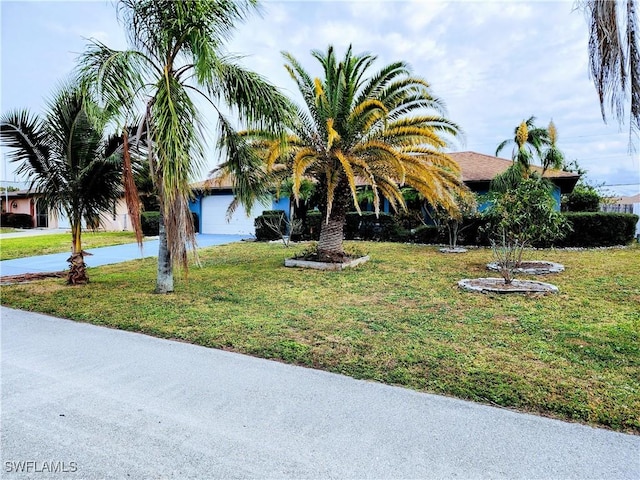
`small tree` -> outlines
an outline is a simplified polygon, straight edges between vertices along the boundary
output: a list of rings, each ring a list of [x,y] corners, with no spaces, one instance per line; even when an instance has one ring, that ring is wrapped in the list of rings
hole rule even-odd
[[[488,226],[493,253],[506,284],[513,282],[514,270],[520,266],[524,249],[535,242],[544,241],[550,241],[562,237],[568,230],[569,226],[563,215],[555,209],[555,203],[550,194],[547,184],[537,177],[531,177],[524,180],[516,187],[496,196],[492,204],[486,213],[489,220]]]
[[[477,211],[477,203],[474,195],[470,190],[456,195],[456,200],[459,210],[458,214],[451,214],[441,207],[434,208],[430,215],[440,230],[446,229],[448,234],[449,248],[456,250],[460,233],[470,227],[471,223],[464,224],[465,219],[476,215]]]

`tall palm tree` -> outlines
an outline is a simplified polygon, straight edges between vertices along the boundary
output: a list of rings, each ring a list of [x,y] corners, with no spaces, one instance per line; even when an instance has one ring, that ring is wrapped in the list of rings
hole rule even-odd
[[[205,162],[205,143],[201,112],[195,98],[199,97],[210,106],[217,119],[221,138],[232,139],[236,136],[232,123],[221,110],[230,106],[241,122],[261,128],[277,125],[286,110],[286,100],[260,76],[241,67],[236,58],[225,53],[222,47],[238,22],[257,9],[257,0],[119,0],[119,17],[126,28],[130,50],[116,51],[97,41],[92,41],[81,61],[81,76],[94,82],[105,103],[120,105],[131,110],[142,107],[147,135],[151,174],[158,192],[161,212],[160,243],[156,292],[167,293],[174,290],[173,264],[188,268],[188,244],[195,248],[195,238],[188,201],[192,194],[189,185]]]
[[[27,110],[16,110],[4,114],[0,120],[0,138],[5,146],[9,147],[11,161],[22,162],[17,172],[30,179],[30,190],[37,194],[37,201],[58,214],[65,214],[70,221],[72,240],[70,264],[67,280],[68,284],[85,284],[88,280],[84,258],[86,253],[82,249],[82,223],[93,227],[100,223],[101,215],[111,210],[122,193],[122,152],[117,138],[105,136],[105,128],[110,118],[108,112],[101,110],[82,88],[71,84],[64,84],[50,102],[46,116],[42,117],[33,114]]]
[[[629,108],[630,146],[634,148],[633,135],[640,133],[640,25],[637,0],[581,0],[579,3],[585,12],[589,26],[589,41],[588,46],[590,70],[599,98],[603,120],[607,121],[607,109],[611,112],[620,125],[624,122],[627,108]]]
[[[304,106],[299,106],[285,133],[279,136],[256,130],[245,132],[244,143],[237,150],[254,152],[252,168],[242,168],[242,162],[223,165],[220,171],[249,183],[246,172],[263,172],[278,180],[287,175],[293,179],[293,191],[296,201],[300,196],[300,187],[304,179],[312,179],[321,193],[320,208],[323,218],[318,245],[318,255],[322,261],[342,261],[345,256],[343,245],[343,229],[348,208],[359,210],[357,187],[361,183],[372,188],[375,211],[379,211],[382,196],[387,198],[394,208],[405,207],[401,187],[405,184],[416,189],[432,204],[455,210],[455,193],[463,189],[457,165],[444,151],[448,141],[460,133],[459,126],[445,118],[445,110],[441,101],[433,95],[426,81],[411,74],[408,66],[402,62],[395,62],[372,72],[371,67],[377,57],[369,54],[355,55],[350,46],[342,60],[337,59],[333,46],[329,46],[326,52],[312,51],[312,56],[323,66],[323,78],[313,78],[291,54],[283,53],[287,62],[286,67],[302,95]],[[261,168],[255,159],[262,161]]]

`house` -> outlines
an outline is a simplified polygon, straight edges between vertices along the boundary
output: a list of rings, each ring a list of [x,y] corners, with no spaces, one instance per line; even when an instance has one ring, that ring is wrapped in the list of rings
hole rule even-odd
[[[68,219],[65,215],[57,215],[43,207],[38,201],[37,194],[31,192],[27,190],[18,190],[20,191],[8,192],[3,193],[1,199],[1,208],[3,213],[13,213],[28,214],[33,218],[33,228],[70,229],[70,223]],[[130,220],[126,203],[123,198],[115,203],[112,210],[104,213],[101,217],[102,223],[100,228],[109,231],[132,231],[133,227]]]
[[[601,210],[605,212],[626,213],[635,214],[640,216],[640,193],[633,196],[623,196],[610,199],[612,201],[601,204]],[[636,225],[636,238],[640,239],[640,221]]]
[[[196,197],[190,204],[190,210],[198,215],[200,233],[235,234],[242,234],[251,235],[255,233],[254,222],[255,218],[261,214],[263,210],[283,210],[289,214],[289,198],[273,199],[265,205],[256,205],[251,212],[247,215],[243,206],[238,206],[231,218],[227,221],[227,210],[234,198],[232,185],[228,183],[220,183],[209,180],[196,183],[192,185]],[[473,191],[480,195],[488,192],[491,180],[497,175],[505,171],[514,162],[505,159],[473,152],[459,152],[448,154],[460,165],[463,182]],[[579,174],[557,170],[547,170],[544,174],[554,185],[553,197],[559,210],[561,194],[570,193],[579,179]],[[381,211],[389,212],[389,203],[385,200],[381,206]],[[542,173],[542,167],[532,166],[533,170]]]
[[[275,199],[264,204],[256,204],[248,215],[243,205],[238,205],[232,215],[228,217],[228,210],[234,199],[233,188],[230,183],[219,182],[211,180],[205,180],[191,185],[195,197],[189,204],[189,209],[197,215],[199,232],[205,234],[255,235],[254,220],[265,210],[286,209]]]
[[[488,194],[491,181],[498,175],[507,170],[513,163],[513,161],[493,156],[472,152],[457,152],[448,154],[459,164],[461,170],[463,182],[474,192],[478,195]],[[561,194],[571,193],[580,177],[577,173],[568,172],[550,169],[545,171],[543,176],[548,179],[553,183],[554,187],[552,194],[556,203],[556,209],[560,209]],[[533,165],[532,164],[531,169],[536,172],[542,174],[542,167]]]

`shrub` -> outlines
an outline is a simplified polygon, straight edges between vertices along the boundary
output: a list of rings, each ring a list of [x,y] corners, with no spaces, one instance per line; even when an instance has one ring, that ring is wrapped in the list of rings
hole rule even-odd
[[[433,225],[422,225],[415,229],[411,236],[411,240],[416,243],[427,244],[431,244],[442,243],[442,232],[437,226]]]
[[[316,210],[307,213],[304,223],[303,229],[302,238],[306,240],[319,240],[320,228],[321,228],[322,216],[320,212]]]
[[[562,196],[562,207],[563,211],[576,212],[598,212],[602,197],[594,187],[587,185],[578,184],[571,193]]]
[[[156,211],[146,211],[141,214],[141,223],[142,231],[145,236],[159,236],[159,230],[160,212]]]
[[[265,210],[261,215],[256,218],[254,222],[256,239],[259,241],[268,241],[281,239],[281,235],[272,228],[267,225],[266,221],[276,222],[280,219],[280,225],[282,232],[285,227],[284,210]]]
[[[626,245],[632,242],[634,238],[636,229],[636,224],[639,218],[638,215],[621,213],[591,212],[568,212],[564,214],[572,227],[573,231],[555,245],[566,247],[596,247],[605,246]]]
[[[34,222],[32,216],[28,214],[14,213],[2,213],[0,221],[0,225],[4,227],[22,228],[25,229],[33,228]]]
[[[386,213],[381,213],[377,215],[373,212],[362,212],[362,215],[357,212],[349,212],[346,218],[346,222],[344,230],[345,235],[345,239],[350,240],[356,239],[374,241],[393,241],[398,235],[401,230],[401,226],[397,223],[394,216]]]

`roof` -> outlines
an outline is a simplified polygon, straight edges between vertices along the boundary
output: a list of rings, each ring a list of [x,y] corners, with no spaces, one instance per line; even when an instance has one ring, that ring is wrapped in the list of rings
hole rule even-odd
[[[617,197],[613,198],[614,204],[627,205],[639,203],[640,203],[640,193],[633,196],[629,196]]]
[[[497,175],[505,171],[508,167],[512,165],[514,161],[492,156],[468,151],[466,152],[457,152],[447,154],[460,166],[463,182],[467,183],[488,183]],[[544,173],[544,177],[554,181],[561,189],[562,193],[567,193],[571,191],[580,177],[578,173],[567,172],[560,170],[549,169]],[[233,189],[232,183],[228,180],[223,182],[213,179],[209,179],[191,184],[192,189],[197,190],[224,190]],[[542,168],[538,166],[531,166],[532,170],[542,173]]]
[[[449,153],[449,156],[455,160],[460,167],[462,174],[462,178],[464,182],[488,182],[504,171],[513,164],[513,161],[493,156],[468,151],[464,152]],[[573,179],[578,180],[580,176],[579,174],[557,170],[549,169],[544,174],[544,178],[555,179]],[[532,170],[542,173],[542,168],[538,166],[531,166]]]

